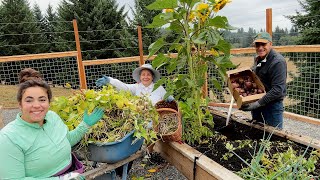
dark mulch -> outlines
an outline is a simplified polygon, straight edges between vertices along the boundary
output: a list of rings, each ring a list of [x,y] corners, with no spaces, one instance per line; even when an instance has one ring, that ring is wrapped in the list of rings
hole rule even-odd
[[[216,132],[214,136],[208,139],[206,139],[206,143],[202,144],[197,144],[191,145],[196,149],[226,168],[230,170],[235,172],[239,171],[244,167],[246,167],[245,163],[239,158],[234,155],[232,157],[228,157],[227,160],[223,159],[224,155],[229,152],[226,148],[226,143],[232,144],[234,148],[246,143],[247,141],[247,145],[242,148],[234,150],[239,156],[248,162],[252,159],[252,155],[257,152],[260,146],[261,139],[266,139],[269,134],[267,131],[264,135],[264,132],[258,129],[250,127],[240,123],[233,121],[225,128],[225,118],[218,116],[214,115],[214,119],[215,125],[213,130]],[[302,154],[307,148],[307,147],[298,143],[293,142],[281,137],[272,134],[271,140],[271,148],[269,153],[272,154],[279,152],[285,152],[291,146],[297,153]],[[320,176],[320,164],[318,161],[317,165],[315,175]],[[309,148],[308,150],[309,152],[313,149]]]

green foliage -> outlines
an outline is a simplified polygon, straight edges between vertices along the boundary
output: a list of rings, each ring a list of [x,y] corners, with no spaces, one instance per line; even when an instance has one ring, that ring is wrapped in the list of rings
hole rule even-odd
[[[229,1],[223,1],[217,2],[211,1],[206,4],[199,0],[194,1],[178,0],[157,0],[146,7],[151,10],[159,10],[166,9],[161,13],[154,17],[153,22],[147,27],[154,28],[159,28],[166,24],[168,30],[173,33],[180,34],[172,41],[175,43],[167,42],[166,37],[160,38],[149,46],[149,57],[157,53],[157,56],[152,63],[156,68],[164,67],[169,75],[156,83],[157,86],[164,84],[168,90],[168,94],[174,93],[175,97],[180,100],[179,105],[182,111],[183,117],[183,128],[184,126],[183,138],[190,143],[199,142],[202,136],[211,136],[212,132],[208,127],[213,127],[212,117],[207,109],[208,99],[202,98],[207,96],[203,93],[202,88],[206,81],[205,77],[208,70],[208,64],[213,64],[223,78],[225,77],[226,68],[234,67],[230,60],[230,51],[231,45],[223,39],[220,33],[220,29],[232,29],[228,22],[226,17],[217,16],[217,12]],[[169,45],[169,49],[166,56],[160,51]],[[170,53],[177,53],[177,57],[170,57]],[[205,53],[209,51],[209,56]],[[221,87],[220,83],[217,88]]]
[[[314,18],[320,15],[320,8],[319,10],[320,3],[319,1],[307,0],[304,1],[299,1],[300,4],[302,8],[302,12],[297,12],[297,14],[292,16],[287,16],[298,30],[301,34],[301,37],[298,43],[307,45],[314,44],[319,44],[320,42],[320,19],[318,18]]]
[[[286,152],[284,152],[271,154],[267,153],[269,151],[271,143],[270,141],[272,134],[267,137],[262,139],[259,148],[252,157],[251,161],[247,162],[234,152],[235,147],[233,149],[229,147],[230,151],[243,161],[248,167],[241,169],[242,170],[236,173],[245,179],[259,179],[270,180],[277,179],[275,180],[285,179],[298,180],[311,179],[314,177],[310,174],[316,169],[315,165],[320,157],[320,152],[316,151],[309,152],[307,147],[302,155],[298,155],[298,153],[293,150],[290,146]],[[307,158],[307,152],[310,153]]]
[[[0,48],[0,56],[19,55],[35,53],[38,53],[41,45],[35,43],[41,43],[40,39],[39,34],[33,34],[41,32],[37,24],[30,7],[26,0],[3,0],[0,9],[0,24],[1,22],[0,31]],[[35,45],[29,45],[33,43]]]
[[[58,9],[58,20],[63,21],[72,21],[73,19],[77,19],[81,45],[81,48],[83,52],[83,59],[99,59],[130,56],[132,53],[132,38],[129,32],[128,25],[125,20],[126,14],[124,11],[124,6],[119,7],[115,0],[84,0],[80,1],[76,0],[68,0],[70,1],[63,0]],[[63,33],[60,37],[61,41],[68,42],[72,42],[70,43],[61,44],[61,51],[75,50],[74,33]],[[73,32],[73,27],[71,23],[61,22],[57,25],[59,32]]]
[[[51,105],[51,110],[55,111],[63,120],[70,130],[75,129],[82,121],[83,113],[87,108],[89,113],[91,113],[95,107],[100,107],[105,109],[105,114],[102,119],[98,123],[91,127],[90,131],[85,136],[81,142],[84,146],[89,142],[113,142],[122,139],[125,135],[133,130],[135,130],[134,136],[138,138],[144,138],[147,143],[155,141],[157,137],[155,132],[151,129],[146,128],[149,122],[152,121],[155,126],[158,122],[158,114],[155,109],[147,98],[134,96],[128,91],[117,91],[111,86],[104,87],[101,91],[88,90],[76,91],[73,96],[67,97],[62,96],[55,98]]]
[[[142,27],[142,31],[143,43],[144,54],[147,54],[147,47],[153,42],[161,36],[159,28],[149,29],[151,28],[145,28],[148,24],[152,23],[153,17],[162,11],[156,10],[147,10],[146,6],[156,1],[154,0],[135,0],[135,5],[133,10],[132,8],[133,15],[134,17],[132,21],[130,21],[130,27],[135,30],[138,25]],[[132,30],[133,36],[136,36],[137,32],[133,31]],[[137,50],[134,55],[138,55],[139,54],[138,50]],[[138,46],[137,44],[134,46]]]

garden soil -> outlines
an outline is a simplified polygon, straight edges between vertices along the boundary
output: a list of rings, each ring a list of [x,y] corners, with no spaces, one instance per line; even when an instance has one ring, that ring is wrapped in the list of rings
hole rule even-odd
[[[269,132],[264,132],[258,129],[244,125],[235,121],[231,121],[231,125],[225,126],[225,118],[220,116],[214,115],[214,120],[215,124],[214,129],[216,132],[215,136],[208,139],[205,139],[206,143],[204,144],[197,144],[193,145],[193,147],[226,168],[234,172],[240,171],[243,167],[247,167],[241,159],[234,155],[231,157],[224,158],[224,155],[229,152],[226,148],[226,144],[228,143],[233,145],[233,147],[237,147],[241,144],[243,145],[250,141],[251,143],[247,144],[242,148],[234,150],[235,153],[239,155],[242,159],[246,160],[250,163],[253,154],[257,152],[261,144],[261,139],[265,139],[269,136]],[[271,135],[270,143],[271,142],[269,153],[272,154],[287,151],[290,146],[301,156],[307,148],[307,146],[287,140],[286,139],[275,135]],[[319,161],[316,165],[316,169],[313,175],[320,176],[320,165]],[[308,148],[307,152],[311,152],[312,148]]]

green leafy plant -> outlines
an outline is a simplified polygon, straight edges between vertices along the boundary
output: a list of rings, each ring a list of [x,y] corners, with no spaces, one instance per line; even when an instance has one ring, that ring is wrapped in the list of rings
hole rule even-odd
[[[151,129],[146,128],[151,120],[154,124],[158,124],[158,114],[147,97],[143,97],[133,96],[129,91],[117,91],[111,86],[105,87],[100,91],[90,90],[85,90],[75,91],[73,95],[68,97],[62,96],[55,98],[51,105],[51,110],[55,111],[63,120],[71,131],[81,123],[84,111],[87,109],[90,114],[95,107],[101,107],[105,109],[105,113],[102,119],[96,124],[92,126],[81,142],[81,145],[85,146],[90,142],[113,142],[122,139],[125,135],[134,130],[134,136],[138,138],[145,138],[146,143],[153,142],[157,139],[156,133]]]
[[[206,92],[206,87],[208,66],[211,65],[219,72],[220,77],[224,78],[228,68],[235,67],[230,60],[230,51],[231,45],[223,39],[221,34],[223,29],[232,29],[226,17],[218,16],[217,12],[223,8],[230,0],[207,0],[206,3],[201,0],[157,0],[153,3],[146,7],[151,10],[163,10],[163,12],[154,17],[153,22],[147,27],[154,28],[166,27],[166,29],[175,34],[180,34],[171,42],[167,42],[165,37],[161,37],[149,46],[149,57],[157,54],[151,65],[158,68],[164,67],[169,75],[160,79],[156,84],[155,88],[163,84],[166,84],[167,94],[174,94],[179,101],[179,105],[183,115],[183,121],[184,129],[183,138],[190,143],[194,143],[196,141],[200,142],[202,136],[211,136],[212,133],[209,127],[213,127],[212,117],[207,108],[208,100]],[[217,77],[212,77],[211,80],[216,88],[221,89],[221,85]],[[168,47],[169,51],[164,54],[161,50]]]
[[[237,140],[234,142],[239,144],[238,145],[237,147],[233,147],[235,146],[229,142],[227,142],[225,146],[228,151],[228,152],[225,153],[222,158],[223,160],[227,160],[232,157],[233,157],[234,154],[232,152],[236,150],[241,149],[247,146],[250,147],[252,147],[252,140]]]
[[[238,155],[237,155],[232,148],[230,151],[243,161],[247,166],[237,173],[240,176],[245,179],[262,179],[266,180],[279,179],[289,179],[294,180],[311,179],[314,177],[310,174],[315,171],[315,165],[320,157],[320,153],[317,151],[313,151],[308,154],[308,159],[306,156],[309,148],[308,146],[302,155],[298,155],[298,153],[293,150],[290,146],[286,152],[275,153],[272,155],[268,153],[271,145],[270,139],[273,133],[270,133],[268,137],[261,140],[260,146],[257,152],[255,152],[251,159],[250,163],[243,159]]]

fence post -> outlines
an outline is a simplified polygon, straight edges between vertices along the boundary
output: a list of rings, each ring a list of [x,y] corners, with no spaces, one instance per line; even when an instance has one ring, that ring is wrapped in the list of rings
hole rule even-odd
[[[77,56],[78,72],[80,80],[80,89],[87,89],[87,85],[86,80],[84,66],[82,62],[82,57],[80,45],[79,33],[78,31],[77,20],[75,19],[73,19],[73,23],[75,39],[76,43]]]
[[[267,10],[266,8],[266,30],[270,35],[272,38],[272,8],[268,8]]]
[[[139,62],[139,66],[142,66],[144,64],[144,60],[143,55],[144,57],[143,52],[143,46],[142,35],[142,31],[141,26],[139,26],[137,27],[138,31],[138,35],[139,51],[140,58]]]

